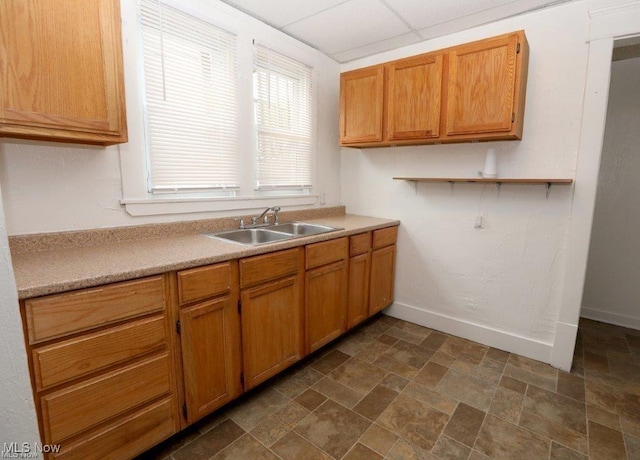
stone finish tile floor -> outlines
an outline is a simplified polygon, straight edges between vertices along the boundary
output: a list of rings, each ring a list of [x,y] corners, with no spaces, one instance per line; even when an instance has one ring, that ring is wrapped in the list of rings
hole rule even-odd
[[[346,459],[461,459],[640,460],[640,331],[581,319],[572,370],[569,374],[543,363],[383,315],[378,315],[321,351],[307,358],[292,368],[142,455],[140,459],[196,460],[201,459]]]

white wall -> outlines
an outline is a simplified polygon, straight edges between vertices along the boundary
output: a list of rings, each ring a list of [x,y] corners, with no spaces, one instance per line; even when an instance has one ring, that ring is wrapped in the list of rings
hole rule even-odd
[[[600,166],[600,172],[583,300],[582,316],[628,327],[640,328],[640,286],[638,282],[640,271],[640,240],[637,235],[640,224],[640,208],[637,201],[640,196],[640,124],[640,58],[613,62],[603,150]]]
[[[124,30],[123,35],[130,143],[108,148],[3,139],[4,146],[0,151],[0,180],[3,184],[7,231],[10,235],[119,226],[214,217],[250,213],[249,210],[143,216],[132,217],[119,202],[124,198],[140,198],[135,196],[123,197],[121,164],[129,165],[132,156],[137,160],[132,163],[144,164],[142,126],[142,103],[137,94],[131,94],[139,85],[138,66],[135,61],[137,45],[136,37],[134,0],[122,0]],[[269,44],[273,42],[312,54],[317,60],[318,79],[316,192],[319,196],[314,206],[337,206],[340,202],[340,155],[338,145],[338,121],[339,64],[304,44],[218,1],[205,3],[212,11],[211,16],[226,15],[237,20],[237,29],[244,39],[248,34]],[[140,183],[144,182],[144,171],[140,171]],[[246,202],[244,206],[262,206]],[[191,0],[191,3],[203,3],[199,0]],[[242,135],[242,141],[249,137]]]
[[[0,444],[8,442],[27,443],[33,448],[34,443],[40,441],[27,364],[27,357],[25,348],[15,283],[8,243],[0,191],[0,319],[0,364],[0,409],[3,421],[0,425]]]
[[[565,273],[567,236],[572,209],[572,187],[553,186],[547,199],[544,186],[503,185],[500,190],[491,185],[463,184],[418,184],[392,181],[392,176],[474,177],[482,167],[487,146],[498,149],[498,174],[503,177],[575,177],[589,48],[586,42],[590,10],[622,2],[593,0],[566,4],[363,59],[342,66],[343,71],[446,47],[520,29],[525,30],[531,49],[523,141],[372,149],[342,149],[342,196],[348,212],[399,218],[402,222],[398,245],[396,299],[390,314],[541,360],[550,362],[556,328],[562,306],[561,301]],[[473,229],[478,215],[484,216],[485,229]]]

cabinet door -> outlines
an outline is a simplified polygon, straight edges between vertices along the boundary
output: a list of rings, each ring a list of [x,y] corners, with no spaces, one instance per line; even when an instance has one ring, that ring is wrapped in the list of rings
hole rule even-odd
[[[181,339],[187,412],[187,419],[190,423],[206,415],[242,393],[241,378],[240,321],[236,302],[232,302],[232,297],[228,296],[180,310]]]
[[[369,68],[361,69],[341,74],[340,103],[340,140],[341,144],[382,141],[383,137],[383,110],[384,88],[384,66],[376,66]]]
[[[506,132],[511,131],[512,123],[515,119],[514,106],[516,83],[516,56],[519,36],[517,33],[484,40],[456,47],[450,52],[447,117],[447,136],[481,133]]]
[[[28,138],[104,144],[127,142],[126,128],[119,6],[118,0],[68,0],[62,1],[52,0],[27,1],[23,0],[1,0],[0,5],[0,53],[3,57],[0,71],[0,135]]]
[[[307,271],[305,284],[306,310],[306,331],[307,351],[312,352],[341,335],[346,329],[347,307],[347,285],[348,269],[346,259],[332,264]]]
[[[302,275],[297,275],[241,291],[242,308],[241,315],[245,390],[252,388],[299,360],[303,354],[303,316]]]
[[[393,301],[394,289],[395,259],[396,246],[392,245],[372,251],[371,264],[370,293],[369,300],[369,311],[371,315],[390,305]]]
[[[350,258],[349,270],[348,297],[348,312],[347,327],[350,328],[361,322],[369,316],[369,284],[370,266],[371,254],[368,252]]]
[[[389,67],[388,108],[388,140],[396,140],[435,138],[439,136],[443,67],[443,54],[430,54],[394,62]]]

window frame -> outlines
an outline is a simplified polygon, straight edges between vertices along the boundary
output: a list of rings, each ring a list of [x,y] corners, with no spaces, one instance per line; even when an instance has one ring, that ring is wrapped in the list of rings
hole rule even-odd
[[[120,201],[129,215],[138,216],[247,210],[265,207],[276,204],[283,207],[316,205],[321,201],[317,189],[317,158],[318,60],[317,51],[300,42],[221,2],[201,0],[162,0],[168,5],[200,18],[237,36],[237,47],[239,124],[240,188],[234,196],[224,195],[214,192],[191,192],[159,194],[148,191],[145,119],[143,104],[145,100],[141,34],[137,16],[137,0],[124,0],[121,5],[123,24],[123,51],[127,114],[129,130],[129,143],[119,145],[123,196]],[[254,41],[312,67],[313,86],[311,188],[298,193],[287,191],[254,191],[255,156],[257,151],[254,125],[253,90],[252,78]]]

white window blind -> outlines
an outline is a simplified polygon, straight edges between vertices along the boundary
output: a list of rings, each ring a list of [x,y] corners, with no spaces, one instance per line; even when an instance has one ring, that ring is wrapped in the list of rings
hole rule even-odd
[[[156,193],[239,188],[238,115],[236,36],[215,26],[168,6],[157,0],[139,0],[139,6],[144,58],[144,75],[146,102],[146,128],[149,175],[149,191]]]
[[[257,139],[257,152],[255,178],[255,186],[257,190],[291,189],[311,189],[311,168],[313,145],[312,115],[314,102],[313,95],[312,68],[300,62],[261,45],[255,45],[254,56],[254,93]]]

